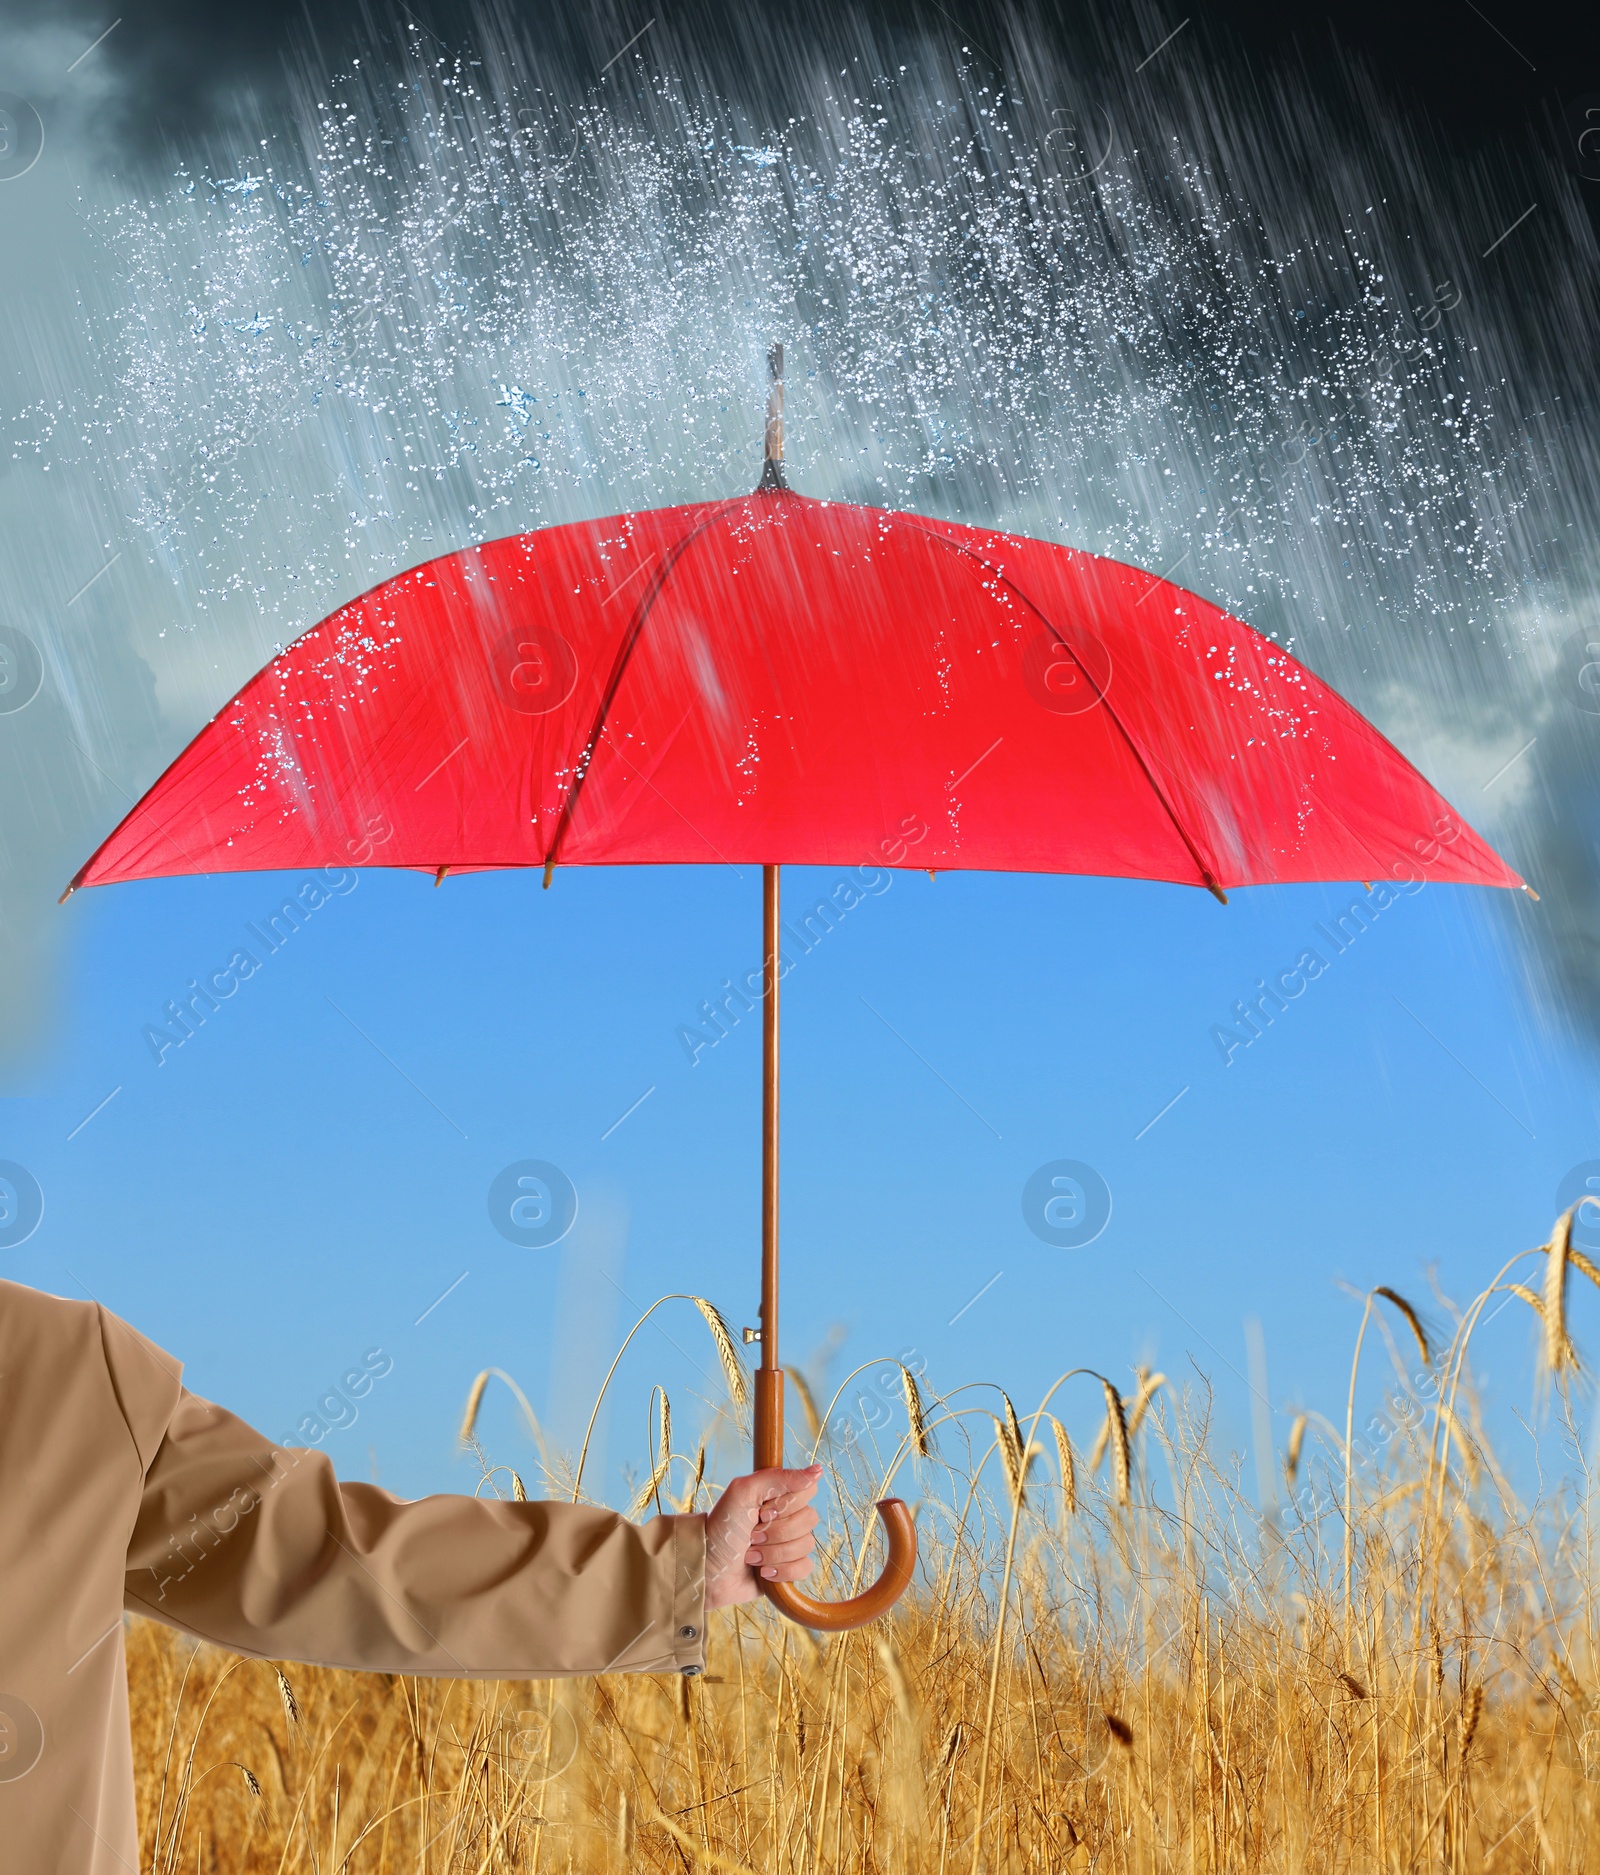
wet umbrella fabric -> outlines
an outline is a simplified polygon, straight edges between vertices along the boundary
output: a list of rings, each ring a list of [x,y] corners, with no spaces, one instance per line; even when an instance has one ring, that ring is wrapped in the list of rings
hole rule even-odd
[[[1079,872],[1226,888],[1243,884],[1392,877],[1517,886],[1520,880],[1377,731],[1287,652],[1196,595],[1125,565],[1031,539],[802,497],[782,486],[780,403],[769,414],[767,479],[752,497],[543,530],[442,557],[377,587],[298,639],[218,713],[93,856],[73,886],[172,874],[371,863],[449,870],[594,864],[749,863],[764,866],[762,1308],[753,1436],[757,1467],[783,1463],[783,1373],[777,1354],[779,866],[794,863]],[[911,1580],[917,1539],[905,1504],[882,1500],[887,1556],[878,1582],[841,1603],[820,1603],[791,1584],[761,1583],[783,1613],[817,1628],[849,1628],[885,1612]]]
[[[1054,544],[779,491],[544,530],[447,555],[382,584],[305,633],[219,712],[87,863],[74,886],[191,872],[289,868],[370,858],[380,828],[382,864],[430,869],[638,863],[888,863],[1136,877],[1210,886],[1405,876],[1502,886],[1521,882],[1390,743],[1292,655],[1207,601],[1143,571]],[[905,829],[927,827],[907,858]]]

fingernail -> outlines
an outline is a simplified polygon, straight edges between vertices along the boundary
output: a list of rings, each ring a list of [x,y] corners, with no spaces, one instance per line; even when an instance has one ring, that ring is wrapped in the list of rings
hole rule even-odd
[[[777,1571],[775,1567],[768,1567],[761,1570],[762,1576],[767,1579],[775,1580],[777,1575]]]

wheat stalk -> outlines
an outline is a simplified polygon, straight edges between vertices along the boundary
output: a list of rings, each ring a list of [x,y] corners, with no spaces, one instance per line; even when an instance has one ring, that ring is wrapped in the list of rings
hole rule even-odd
[[[917,1703],[911,1689],[902,1660],[889,1635],[880,1630],[877,1641],[877,1653],[891,1688],[896,1707],[900,1716],[908,1726],[915,1726],[918,1716]]]
[[[697,1497],[704,1479],[706,1463],[706,1447],[703,1438],[698,1444],[694,1471],[687,1490],[680,1499],[674,1500],[676,1508],[680,1514],[688,1513],[694,1510]]]
[[[512,1377],[499,1368],[492,1367],[481,1371],[472,1382],[458,1435],[458,1442],[465,1447],[471,1442],[488,1383],[491,1378],[498,1379],[509,1388],[521,1408],[542,1461],[545,1455],[544,1437],[536,1417],[522,1389]]]
[[[657,1298],[633,1325],[617,1351],[596,1396],[581,1445],[570,1488],[571,1501],[578,1502],[593,1434],[606,1394],[629,1347],[644,1325],[660,1307],[671,1301],[688,1300],[698,1309],[710,1330],[716,1345],[730,1399],[735,1408],[744,1408],[749,1398],[748,1378],[725,1320],[713,1304],[705,1298],[682,1292],[673,1292]]]
[[[1141,1369],[1138,1376],[1138,1389],[1127,1419],[1127,1435],[1130,1441],[1135,1437],[1157,1390],[1166,1383],[1166,1376],[1161,1373],[1152,1373],[1147,1369]]]
[[[661,1402],[657,1456],[648,1480],[636,1495],[628,1511],[629,1518],[636,1518],[646,1509],[671,1471],[671,1415],[670,1402],[665,1390],[658,1386],[652,1389],[651,1406],[653,1410],[658,1394]]]
[[[291,1686],[281,1668],[274,1668],[281,1702],[287,1719],[292,1727],[298,1727],[301,1722],[301,1715],[299,1706]]]
[[[1468,1475],[1469,1484],[1475,1486],[1481,1469],[1476,1441],[1453,1408],[1441,1399],[1435,1409],[1459,1450]]]

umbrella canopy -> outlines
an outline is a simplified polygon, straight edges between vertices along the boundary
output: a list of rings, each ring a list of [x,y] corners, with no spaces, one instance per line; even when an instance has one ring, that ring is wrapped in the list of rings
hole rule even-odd
[[[1522,882],[1374,727],[1289,653],[1203,598],[1127,565],[1037,540],[769,489],[748,497],[540,530],[441,557],[376,587],[297,639],[214,717],[73,880],[74,887],[176,873],[288,868],[347,860],[383,827],[382,863],[430,870],[638,863],[899,863],[916,828],[915,866],[1087,873],[1210,886],[1410,875],[1425,853],[1431,879],[1514,887]]]

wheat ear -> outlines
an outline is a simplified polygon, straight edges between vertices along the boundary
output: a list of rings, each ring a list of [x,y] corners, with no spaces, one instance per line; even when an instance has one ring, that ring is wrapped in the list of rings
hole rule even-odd
[[[996,1417],[997,1435],[1009,1493],[1013,1505],[1020,1505],[1023,1496],[1025,1464],[1021,1429],[1010,1400],[1002,1393],[1006,1408],[1005,1418]]]
[[[1543,1290],[1544,1358],[1550,1373],[1559,1375],[1578,1366],[1576,1352],[1566,1327],[1566,1279],[1570,1248],[1570,1237],[1576,1206],[1568,1209],[1556,1223],[1546,1248],[1547,1260]]]
[[[1586,1202],[1595,1206],[1594,1220],[1600,1221],[1600,1198],[1591,1197],[1582,1199],[1566,1213],[1567,1231],[1567,1260],[1599,1288],[1600,1286],[1600,1268],[1571,1242],[1572,1230],[1578,1212]]]
[[[793,1387],[800,1401],[810,1439],[814,1445],[821,1439],[821,1421],[813,1392],[803,1374],[796,1368],[784,1367],[784,1372],[787,1380]]]
[[[1418,1312],[1402,1295],[1389,1286],[1379,1284],[1372,1293],[1383,1298],[1399,1311],[1411,1329],[1425,1365],[1431,1365],[1432,1357],[1429,1342]]]
[[[491,1378],[498,1378],[509,1388],[520,1406],[543,1463],[545,1459],[545,1445],[542,1430],[525,1395],[514,1379],[502,1369],[490,1368],[478,1373],[471,1387],[458,1437],[463,1446],[470,1444],[488,1383]]]
[[[927,1422],[925,1407],[916,1375],[904,1363],[900,1363],[903,1390],[908,1419],[909,1434],[913,1448],[917,1456],[925,1458],[931,1455],[932,1441]]]
[[[485,1369],[476,1376],[469,1393],[458,1438],[460,1444],[466,1445],[471,1437],[492,1370]]]
[[[1123,1506],[1129,1505],[1131,1494],[1131,1460],[1127,1422],[1121,1397],[1111,1381],[1099,1375],[1105,1395],[1107,1407],[1107,1428],[1112,1449],[1118,1503]]]
[[[1484,1691],[1481,1684],[1476,1684],[1469,1689],[1463,1701],[1459,1723],[1459,1759],[1464,1764],[1470,1751],[1482,1713],[1484,1701]]]
[[[749,1383],[746,1371],[726,1322],[715,1306],[707,1299],[696,1295],[691,1298],[707,1323],[714,1340],[731,1402],[737,1408],[746,1407],[749,1399]]]
[[[1063,1518],[1074,1514],[1077,1508],[1076,1471],[1073,1450],[1065,1428],[1054,1415],[1050,1415],[1056,1448],[1062,1495],[1062,1508]]]
[[[1285,1458],[1285,1475],[1291,1493],[1295,1485],[1301,1460],[1304,1439],[1308,1424],[1308,1415],[1300,1412],[1292,1423]]]

